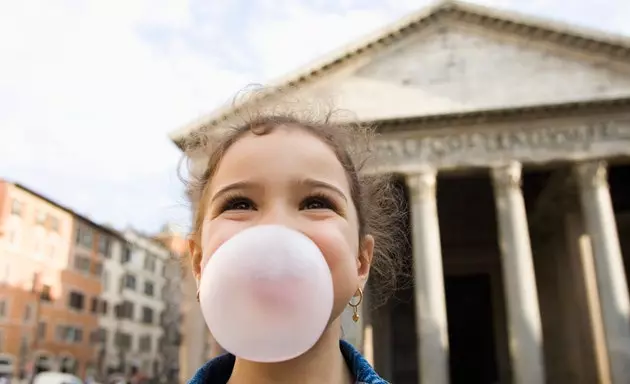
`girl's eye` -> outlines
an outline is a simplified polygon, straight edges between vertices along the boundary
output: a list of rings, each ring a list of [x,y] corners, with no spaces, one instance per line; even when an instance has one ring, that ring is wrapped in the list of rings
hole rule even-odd
[[[255,206],[251,199],[245,198],[237,197],[239,198],[233,198],[227,201],[223,206],[222,211],[237,210],[254,210]]]
[[[305,199],[300,205],[300,209],[305,210],[324,210],[322,209],[336,210],[334,203],[329,198],[321,196],[313,196]]]

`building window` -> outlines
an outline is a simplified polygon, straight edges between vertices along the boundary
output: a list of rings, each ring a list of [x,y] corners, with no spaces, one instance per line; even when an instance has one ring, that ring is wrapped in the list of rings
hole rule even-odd
[[[72,291],[69,295],[69,304],[70,308],[81,311],[84,307],[84,298],[85,298],[84,294],[77,292]]]
[[[30,344],[29,336],[25,335],[23,335],[20,340],[19,353],[19,355],[23,355],[22,356],[27,353],[28,353],[29,346]]]
[[[145,281],[144,286],[144,291],[145,295],[150,296],[148,297],[153,297],[154,293],[154,286],[153,282],[149,281]]]
[[[59,232],[59,219],[56,217],[52,215],[49,215],[48,218],[50,225],[50,230],[54,232]]]
[[[134,305],[132,302],[125,300],[120,304],[116,306],[116,317],[119,318],[130,319],[131,321],[134,317]]]
[[[102,275],[103,271],[103,267],[102,263],[98,262],[94,262],[93,267],[93,274],[98,277],[99,277]]]
[[[7,315],[8,309],[7,301],[6,300],[2,300],[1,302],[0,300],[0,319],[4,319]]]
[[[39,322],[37,332],[37,338],[40,340],[44,340],[46,336],[47,324],[44,322]]]
[[[99,308],[99,300],[97,297],[93,297],[91,301],[91,305],[90,310],[91,313],[97,313],[97,312]]]
[[[130,334],[122,332],[116,332],[115,337],[115,343],[118,348],[126,349],[128,350],[132,348],[132,337]]]
[[[126,274],[125,276],[124,287],[129,289],[134,290],[136,289],[136,278],[134,275],[130,274]]]
[[[74,266],[77,271],[88,273],[90,269],[90,260],[88,257],[77,255],[75,255]]]
[[[35,221],[36,225],[44,226],[45,225],[47,216],[46,213],[41,210],[38,209],[36,212],[36,216]]]
[[[142,323],[147,324],[151,324],[153,323],[153,319],[154,313],[153,309],[152,309],[148,307],[143,307],[142,312]]]
[[[31,319],[32,321],[33,313],[34,309],[32,304],[27,304],[24,308],[23,319],[24,323],[30,323]]]
[[[94,330],[90,335],[90,342],[94,344],[99,343],[106,343],[107,339],[107,330],[103,328],[101,328]]]
[[[152,340],[150,335],[144,335],[139,338],[139,345],[138,347],[140,352],[150,352],[151,350],[152,344]]]
[[[92,229],[82,225],[77,226],[77,234],[76,243],[88,248],[92,248],[93,244],[93,236]]]
[[[18,199],[14,199],[12,200],[11,209],[11,214],[17,216],[21,216],[23,209],[23,205]]]
[[[99,237],[99,241],[98,248],[99,252],[107,258],[111,257],[110,256],[110,249],[111,245],[110,238],[102,234]]]
[[[124,264],[130,262],[132,257],[132,250],[130,246],[125,246],[123,250],[122,255],[121,263]]]
[[[149,253],[146,253],[144,260],[144,269],[148,271],[153,272],[155,271],[156,263],[156,261],[155,256]]]
[[[69,343],[81,343],[83,338],[83,331],[80,327],[70,326],[57,326],[57,339],[62,342]]]
[[[105,300],[101,300],[100,304],[100,313],[103,315],[107,315],[108,313],[108,302]]]
[[[41,301],[50,302],[52,301],[51,286],[49,285],[43,285],[41,289],[40,296]]]
[[[99,338],[102,343],[106,343],[108,338],[108,331],[105,329],[101,328],[99,329],[99,333],[100,337]]]

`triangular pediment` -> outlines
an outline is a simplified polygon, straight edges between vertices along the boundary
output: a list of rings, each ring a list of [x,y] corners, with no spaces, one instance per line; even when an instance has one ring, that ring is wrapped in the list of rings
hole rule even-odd
[[[412,35],[329,77],[297,90],[298,98],[314,97],[332,99],[336,107],[350,111],[363,121],[477,111],[484,110],[613,98],[630,96],[630,68],[604,57],[586,54],[543,41],[532,41],[529,36],[507,35],[463,22],[445,21]]]
[[[177,141],[191,131],[207,126],[215,126],[232,121],[241,109],[256,105],[273,105],[281,93],[302,100],[313,99],[331,101],[336,108],[351,111],[351,115],[365,121],[383,120],[523,107],[625,97],[630,96],[630,42],[626,39],[513,14],[501,13],[480,6],[450,1],[445,1],[433,7],[412,15],[366,39],[282,79],[271,88],[246,101],[244,105],[228,105],[170,135]]]

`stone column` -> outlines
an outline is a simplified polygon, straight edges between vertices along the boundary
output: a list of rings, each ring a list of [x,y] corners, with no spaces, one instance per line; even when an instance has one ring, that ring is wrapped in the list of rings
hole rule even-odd
[[[410,193],[410,203],[413,253],[415,280],[416,330],[418,341],[419,374],[421,384],[449,384],[448,338],[445,296],[441,247],[436,198],[436,170],[427,170],[423,172],[407,176],[407,183]]]
[[[578,179],[582,209],[588,234],[593,252],[601,308],[612,379],[614,384],[630,383],[630,303],[621,251],[611,199],[607,182],[607,168],[605,163],[600,161],[591,161],[575,165],[575,172]]]
[[[509,342],[514,382],[520,384],[543,384],[545,379],[541,321],[525,205],[521,189],[521,164],[513,162],[507,165],[492,169],[499,237],[499,243],[502,260],[503,275],[508,313],[508,326]]]

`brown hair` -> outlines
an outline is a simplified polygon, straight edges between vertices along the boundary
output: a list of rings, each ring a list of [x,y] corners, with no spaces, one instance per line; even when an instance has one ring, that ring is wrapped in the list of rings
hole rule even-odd
[[[194,211],[191,238],[199,247],[202,225],[207,209],[207,188],[225,153],[236,142],[246,134],[265,135],[280,127],[301,129],[321,140],[333,150],[346,173],[350,187],[351,197],[356,208],[359,222],[359,236],[370,234],[375,238],[375,247],[370,274],[377,278],[378,292],[371,291],[372,304],[382,303],[395,289],[405,265],[401,253],[405,251],[408,238],[405,231],[404,222],[406,216],[401,189],[396,187],[388,175],[369,175],[362,172],[367,161],[371,156],[371,140],[374,135],[374,129],[370,126],[357,123],[333,123],[336,112],[330,109],[325,113],[312,113],[307,109],[292,108],[283,111],[274,110],[265,112],[261,110],[239,116],[240,123],[226,129],[218,127],[204,128],[188,136],[183,142],[184,158],[187,162],[188,179],[184,181],[187,187],[187,195],[193,206]],[[195,161],[199,162],[200,158],[205,165],[203,171],[195,170]]]

